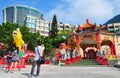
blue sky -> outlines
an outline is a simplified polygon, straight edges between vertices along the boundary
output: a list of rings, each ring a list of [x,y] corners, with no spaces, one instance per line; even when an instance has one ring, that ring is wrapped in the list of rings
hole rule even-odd
[[[3,8],[11,5],[25,5],[33,7],[40,10],[43,14],[46,21],[50,21],[53,17],[54,14],[58,15],[57,16],[57,20],[65,23],[69,23],[75,25],[84,24],[87,17],[89,19],[91,23],[102,24],[104,23],[113,17],[119,14],[120,14],[120,0],[0,0],[0,24],[1,24],[3,20],[2,11]]]

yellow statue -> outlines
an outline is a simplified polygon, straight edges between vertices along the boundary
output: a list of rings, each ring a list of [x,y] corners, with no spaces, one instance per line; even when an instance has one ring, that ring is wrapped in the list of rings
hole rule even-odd
[[[17,28],[17,29],[13,31],[12,36],[13,34],[13,39],[16,46],[16,47],[20,48],[19,49],[20,52],[22,47],[24,43],[24,42],[22,38],[22,35],[19,28]]]

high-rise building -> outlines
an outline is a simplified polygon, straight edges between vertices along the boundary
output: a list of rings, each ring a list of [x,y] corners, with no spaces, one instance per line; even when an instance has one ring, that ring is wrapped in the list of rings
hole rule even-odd
[[[32,7],[27,6],[23,5],[16,5],[14,6],[9,6],[3,9],[3,22],[6,23],[7,22],[12,23],[16,23],[21,26],[27,26],[30,30],[30,31],[34,33],[34,32],[38,32],[42,35],[44,36],[48,36],[49,30],[49,22],[44,21],[43,18],[43,14],[38,10]]]
[[[25,20],[27,16],[32,16],[36,18],[42,18],[43,16],[43,14],[38,10],[32,7],[27,6],[23,5],[17,5],[13,6],[9,6],[3,9],[3,20],[6,24],[6,22],[12,23],[16,23],[22,26],[26,25],[25,24]],[[33,20],[31,19],[32,22],[36,20],[33,19]]]

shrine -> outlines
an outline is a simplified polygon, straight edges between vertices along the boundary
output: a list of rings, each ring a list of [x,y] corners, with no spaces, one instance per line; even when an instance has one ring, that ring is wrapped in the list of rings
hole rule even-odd
[[[98,59],[98,57],[105,58],[107,58],[107,60],[110,58],[116,58],[116,54],[115,43],[114,38],[115,34],[110,32],[105,29],[108,29],[104,26],[98,26],[95,24],[91,24],[88,19],[86,19],[86,23],[82,25],[80,25],[77,29],[76,33],[73,34],[66,39],[66,44],[72,48],[73,49],[77,46],[79,46],[80,50],[81,57],[85,59]],[[100,59],[99,60],[100,62]]]

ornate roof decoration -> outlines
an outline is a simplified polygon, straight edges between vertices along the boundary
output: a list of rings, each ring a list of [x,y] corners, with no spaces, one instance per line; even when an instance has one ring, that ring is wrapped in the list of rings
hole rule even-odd
[[[91,24],[89,20],[87,19],[86,18],[86,23],[80,26],[80,29],[84,29],[89,28],[96,26],[96,24]]]

